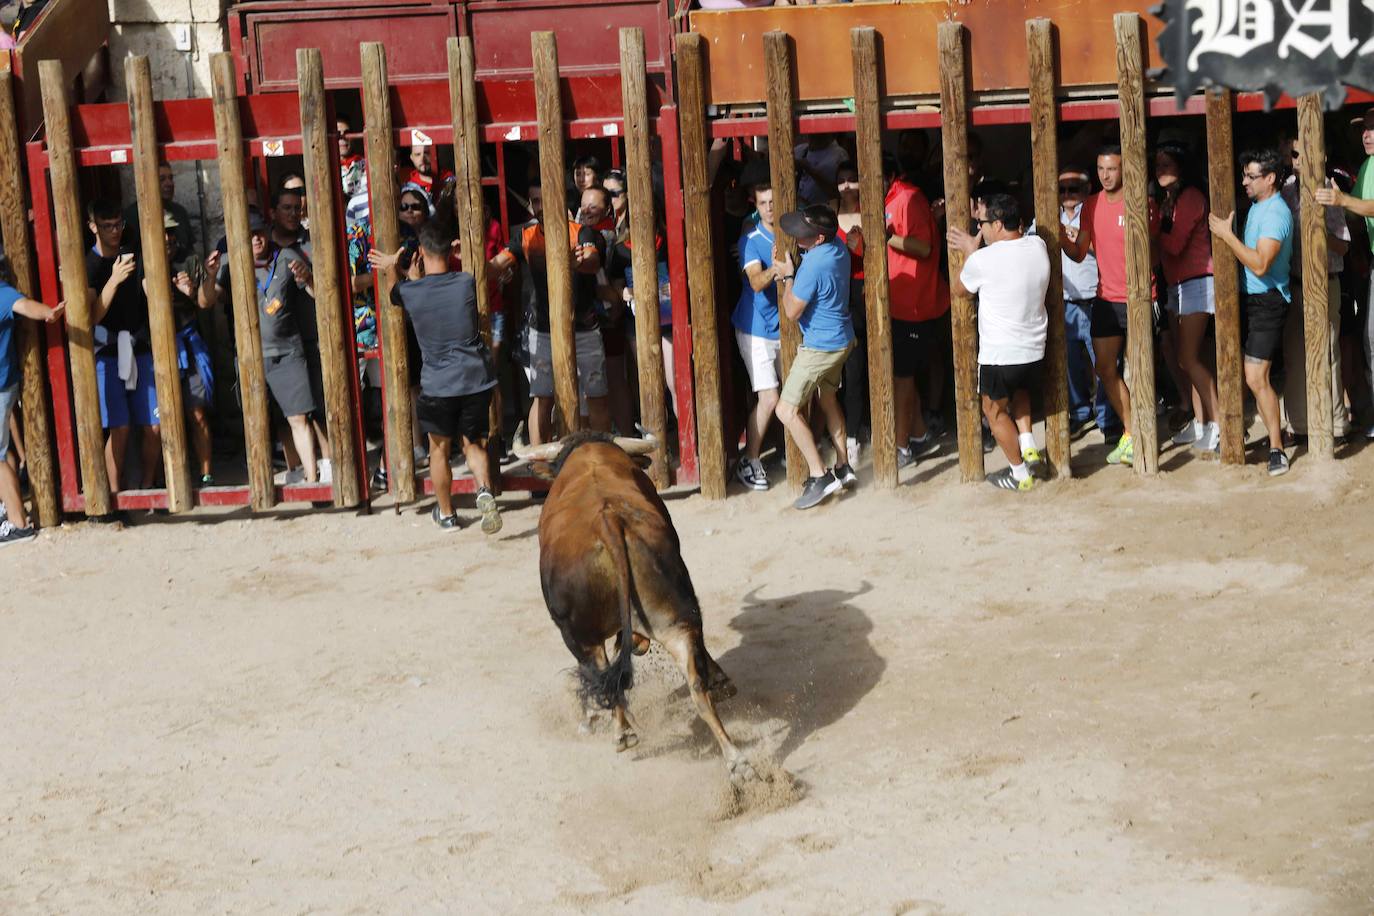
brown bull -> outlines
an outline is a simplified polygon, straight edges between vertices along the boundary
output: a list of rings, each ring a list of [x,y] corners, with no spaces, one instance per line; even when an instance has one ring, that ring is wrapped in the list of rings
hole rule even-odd
[[[751,765],[730,739],[718,717],[710,692],[731,696],[734,687],[704,646],[701,612],[670,516],[647,476],[623,449],[605,434],[579,433],[562,443],[553,468],[556,478],[546,499],[539,522],[541,586],[549,612],[578,665],[584,699],[613,712],[618,752],[639,742],[627,718],[625,693],[633,684],[633,655],[644,653],[655,640],[678,662],[698,711],[720,745],[732,781],[757,779]],[[605,643],[615,637],[618,652],[614,662],[609,661]]]

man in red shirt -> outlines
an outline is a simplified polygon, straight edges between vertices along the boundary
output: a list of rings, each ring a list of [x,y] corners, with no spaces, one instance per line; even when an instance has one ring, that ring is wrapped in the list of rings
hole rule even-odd
[[[1133,464],[1132,409],[1130,393],[1119,367],[1128,329],[1125,198],[1122,177],[1122,156],[1119,144],[1102,147],[1097,158],[1097,173],[1102,189],[1083,205],[1079,228],[1063,227],[1062,252],[1073,261],[1080,263],[1090,251],[1096,256],[1099,274],[1099,285],[1090,320],[1096,371],[1111,405],[1123,422],[1124,433],[1106,458],[1109,464]],[[1150,237],[1157,236],[1160,224],[1158,208],[1151,202],[1149,212]]]
[[[439,174],[436,170],[433,147],[428,144],[412,144],[409,157],[411,166],[400,170],[398,186],[402,187],[407,184],[414,184],[421,188],[433,200],[446,181],[454,176],[452,172],[446,171]]]
[[[936,437],[927,429],[916,379],[918,368],[924,366],[930,372],[930,396],[936,404],[943,379],[943,359],[937,343],[942,339],[941,327],[951,307],[948,283],[940,270],[937,223],[926,197],[916,183],[916,162],[902,162],[902,173],[893,177],[885,199],[888,268],[893,339],[894,401],[899,468],[908,466],[937,447]]]

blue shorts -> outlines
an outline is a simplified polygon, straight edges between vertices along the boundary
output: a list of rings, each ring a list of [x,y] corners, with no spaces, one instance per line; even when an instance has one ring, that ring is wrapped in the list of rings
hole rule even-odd
[[[137,352],[135,356],[137,371],[137,382],[135,390],[127,390],[118,375],[118,361],[116,353],[110,352],[96,356],[96,372],[102,427],[108,429],[135,426],[154,426],[160,423],[156,394],[154,362],[151,352]]]
[[[499,346],[504,342],[505,334],[506,315],[503,309],[497,309],[492,312],[490,317],[491,331],[493,346]]]

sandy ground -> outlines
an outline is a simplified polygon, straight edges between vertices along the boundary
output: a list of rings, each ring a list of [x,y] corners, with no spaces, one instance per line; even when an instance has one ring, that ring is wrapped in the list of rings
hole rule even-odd
[[[609,733],[580,736],[567,688],[570,659],[542,605],[537,574],[537,504],[510,509],[500,538],[437,534],[420,511],[145,520],[126,531],[77,524],[0,555],[0,911],[7,913],[261,913],[606,912],[1366,914],[1374,910],[1374,639],[1368,548],[1374,537],[1374,448],[1324,468],[1300,459],[1284,480],[1169,455],[1157,480],[1098,466],[1102,445],[1086,445],[1079,479],[1023,496],[959,483],[949,456],[907,472],[896,495],[863,490],[805,516],[788,510],[785,493],[737,494],[721,505],[682,495],[669,502],[705,612],[708,644],[741,689],[722,716],[751,758],[791,773],[734,804],[718,754],[672,672],[655,653],[641,660],[632,705],[644,743],[616,756]]]

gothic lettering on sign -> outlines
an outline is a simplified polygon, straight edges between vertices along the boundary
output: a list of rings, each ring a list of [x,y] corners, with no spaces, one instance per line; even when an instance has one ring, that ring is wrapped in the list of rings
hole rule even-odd
[[[1293,96],[1321,91],[1329,108],[1343,103],[1346,85],[1374,90],[1374,0],[1166,0],[1155,13],[1166,24],[1157,41],[1165,69],[1162,81],[1173,85],[1180,101],[1202,86],[1217,85],[1244,91],[1263,91],[1271,100],[1283,91]]]

